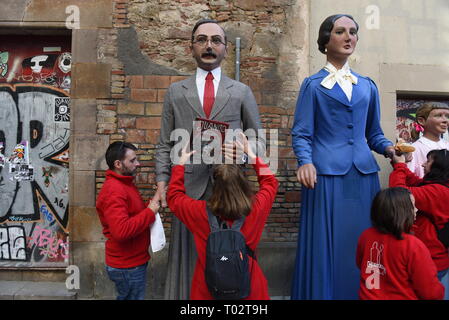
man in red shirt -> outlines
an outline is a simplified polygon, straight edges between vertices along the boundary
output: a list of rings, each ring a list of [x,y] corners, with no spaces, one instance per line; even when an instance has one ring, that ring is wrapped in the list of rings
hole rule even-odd
[[[138,190],[133,181],[139,164],[135,151],[138,150],[132,144],[124,142],[114,142],[108,147],[105,157],[109,168],[106,172],[106,180],[98,196],[96,204],[97,212],[103,227],[103,233],[107,239],[105,247],[105,256],[106,268],[109,278],[115,283],[118,294],[117,300],[143,300],[145,296],[147,263],[150,258],[148,251],[150,243],[150,226],[155,220],[155,214],[159,209],[158,201],[150,201],[149,206],[145,205]]]

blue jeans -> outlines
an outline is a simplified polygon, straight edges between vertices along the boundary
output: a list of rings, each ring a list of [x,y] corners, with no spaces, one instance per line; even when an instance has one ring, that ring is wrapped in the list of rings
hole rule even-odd
[[[439,271],[437,274],[438,280],[439,278],[440,282],[447,273],[449,269],[444,269],[446,270]]]
[[[145,296],[146,284],[146,279],[147,267],[148,263],[135,267],[129,268],[113,268],[106,265],[106,270],[111,281],[113,281],[115,284],[117,292],[117,300],[144,300]]]
[[[445,288],[445,295],[444,300],[449,300],[449,277],[448,273],[449,269],[446,269],[439,272],[438,273],[438,278]]]

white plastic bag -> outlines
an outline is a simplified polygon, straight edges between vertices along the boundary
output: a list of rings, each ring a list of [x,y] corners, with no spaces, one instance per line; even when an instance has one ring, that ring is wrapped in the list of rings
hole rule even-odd
[[[161,250],[165,247],[166,241],[165,234],[162,222],[159,213],[156,213],[155,220],[150,229],[151,237],[151,248],[153,253],[154,253]]]

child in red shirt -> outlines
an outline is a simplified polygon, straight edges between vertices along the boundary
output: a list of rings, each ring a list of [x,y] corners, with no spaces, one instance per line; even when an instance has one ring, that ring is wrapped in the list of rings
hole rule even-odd
[[[430,300],[442,299],[444,295],[444,288],[437,278],[437,271],[428,250],[421,240],[410,234],[413,223],[417,210],[414,205],[414,196],[405,188],[389,188],[379,192],[374,199],[371,209],[371,219],[373,227],[365,230],[359,238],[356,257],[356,262],[361,272],[359,297],[363,300],[412,300],[423,299]]]
[[[172,173],[167,195],[168,204],[171,210],[186,226],[193,234],[198,255],[191,286],[190,298],[196,300],[209,300],[213,298],[207,287],[205,276],[206,245],[210,230],[206,205],[210,208],[213,214],[218,216],[230,226],[234,220],[239,219],[243,214],[246,218],[240,231],[244,236],[248,247],[254,252],[260,240],[265,223],[269,214],[277,192],[278,184],[277,180],[266,164],[252,152],[244,135],[242,139],[243,143],[236,142],[237,146],[242,149],[248,156],[255,169],[260,187],[258,192],[253,196],[248,182],[242,170],[236,165],[232,164],[216,165],[214,172],[214,182],[213,193],[208,201],[192,199],[185,194],[184,177],[184,165],[188,159],[195,151],[188,153],[184,149],[178,165],[172,167]],[[269,300],[267,281],[257,261],[249,256],[249,269],[251,273],[251,289],[247,300]]]
[[[440,201],[444,199],[449,199],[449,151],[444,149],[442,150],[432,150],[427,155],[427,161],[423,165],[425,177],[421,179],[407,168],[404,156],[393,155],[393,165],[394,169],[390,176],[390,187],[404,187],[411,191],[416,201],[416,206],[419,210],[413,230],[415,235],[426,245],[430,252],[437,269],[440,281],[448,271],[449,265],[449,256],[448,249],[437,237],[437,229],[442,229],[449,221],[449,208],[446,201]]]

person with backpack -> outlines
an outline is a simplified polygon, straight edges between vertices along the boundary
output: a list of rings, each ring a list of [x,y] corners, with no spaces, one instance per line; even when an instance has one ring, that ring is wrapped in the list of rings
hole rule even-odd
[[[183,150],[178,164],[173,167],[167,195],[167,200],[169,208],[186,226],[193,234],[198,256],[191,285],[190,300],[227,299],[269,300],[267,281],[258,263],[253,254],[259,242],[278,189],[278,181],[265,163],[249,148],[248,141],[245,136],[241,133],[241,142],[235,142],[236,148],[246,153],[256,172],[260,186],[258,192],[254,194],[250,184],[240,166],[235,164],[220,164],[215,166],[213,174],[214,179],[212,196],[207,201],[193,199],[186,195],[186,191],[184,183],[184,165],[195,151],[191,152],[186,151],[187,145]],[[217,228],[220,224],[228,227],[227,232]],[[237,283],[237,288],[227,287],[227,284]],[[235,228],[236,223],[241,224],[240,228]],[[249,283],[244,281],[246,277],[250,279]],[[227,252],[226,248],[230,248],[231,252]],[[241,243],[242,236],[245,243]],[[230,264],[228,269],[225,264]],[[235,272],[231,271],[234,266]]]
[[[444,149],[442,150],[431,150],[427,155],[427,161],[423,165],[425,175],[422,179],[408,169],[406,164],[404,155],[394,155],[392,161],[394,169],[389,178],[389,183],[390,187],[403,187],[409,189],[415,198],[416,206],[419,210],[413,230],[415,234],[427,247],[437,268],[439,281],[445,276],[449,268],[449,261],[447,228],[449,228],[449,207],[446,200],[449,199],[449,151]],[[446,231],[446,237],[443,236]]]

